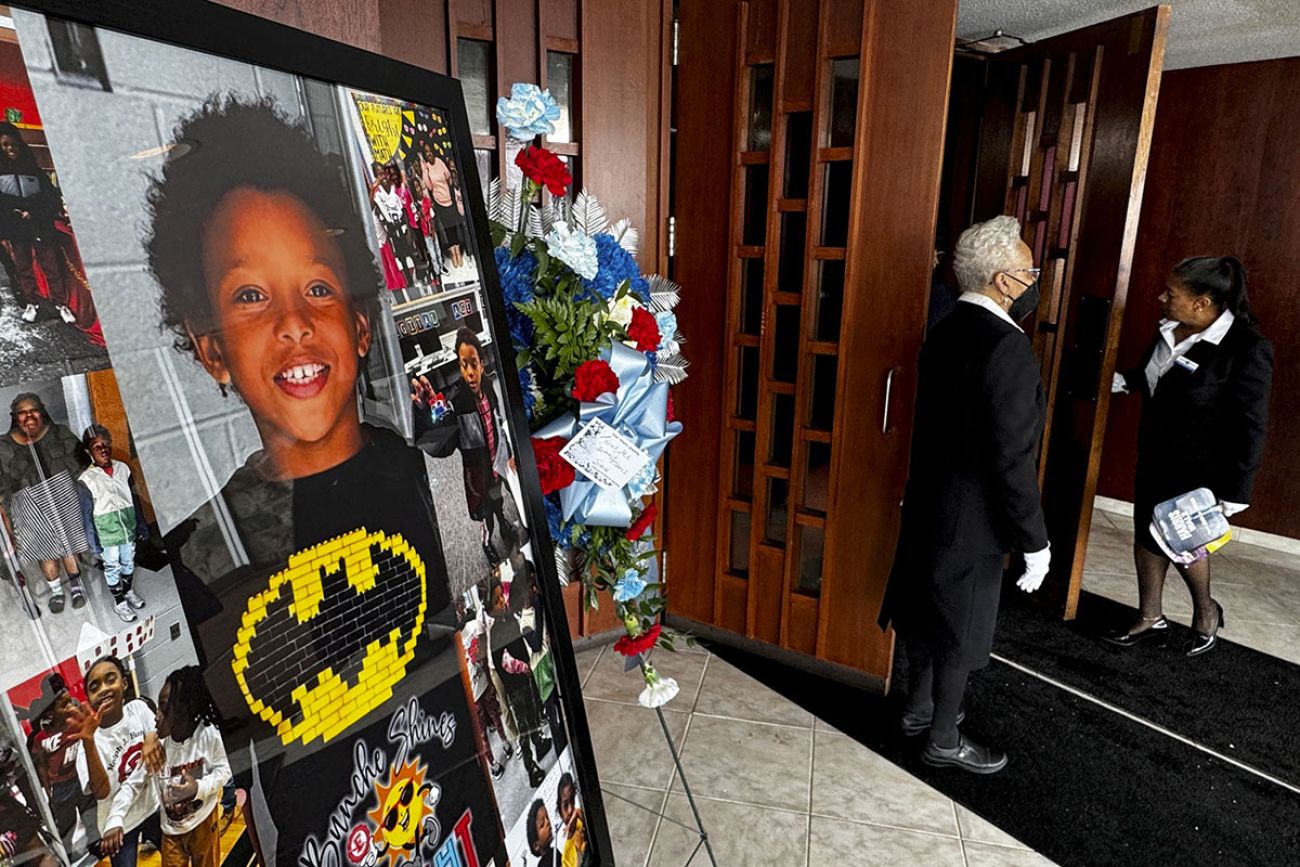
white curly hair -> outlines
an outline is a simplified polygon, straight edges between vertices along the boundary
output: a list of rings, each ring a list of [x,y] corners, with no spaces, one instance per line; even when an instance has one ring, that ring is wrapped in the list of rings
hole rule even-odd
[[[991,282],[997,273],[1014,269],[1018,264],[1018,245],[1021,240],[1020,224],[1014,217],[1003,215],[973,225],[962,233],[953,251],[953,268],[962,292],[979,292]]]

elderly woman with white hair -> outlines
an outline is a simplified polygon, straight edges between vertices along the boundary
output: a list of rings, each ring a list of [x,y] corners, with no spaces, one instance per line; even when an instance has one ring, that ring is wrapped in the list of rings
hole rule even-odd
[[[955,309],[933,327],[921,349],[911,461],[897,552],[879,620],[882,628],[892,625],[906,646],[909,684],[901,726],[906,736],[929,734],[921,758],[928,764],[986,774],[1000,771],[1008,761],[1004,751],[968,739],[958,728],[969,673],[987,665],[997,616],[1005,554],[1024,553],[1025,567],[1017,586],[1030,593],[1040,586],[1049,568],[1049,546],[1037,482],[1037,452],[1045,415],[1044,394],[1032,346],[1018,323],[1038,308],[1038,273],[1015,218],[1003,216],[972,226],[960,236],[954,251],[954,268],[962,291]]]

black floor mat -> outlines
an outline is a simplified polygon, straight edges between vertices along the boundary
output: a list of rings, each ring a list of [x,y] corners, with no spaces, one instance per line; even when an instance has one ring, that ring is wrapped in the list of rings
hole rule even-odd
[[[974,738],[985,738],[1008,749],[1011,763],[999,774],[983,777],[951,769],[933,769],[919,762],[920,739],[905,739],[897,733],[897,702],[725,646],[710,644],[716,654],[1064,867],[1104,867],[1108,865],[1279,865],[1300,865],[1300,795],[997,661],[973,676],[967,697],[968,722],[962,728]],[[895,677],[906,677],[900,652]]]
[[[1136,616],[1133,608],[1090,593],[1082,593],[1077,620],[1067,624],[1028,602],[1022,594],[1006,594],[995,640],[995,653],[1039,673],[1069,685],[1278,778],[1300,787],[1300,666],[1224,639],[1209,653],[1189,660],[1184,653],[1193,636],[1189,628],[1172,623],[1167,647],[1145,644],[1121,650],[1095,638],[1110,628],[1128,627]]]

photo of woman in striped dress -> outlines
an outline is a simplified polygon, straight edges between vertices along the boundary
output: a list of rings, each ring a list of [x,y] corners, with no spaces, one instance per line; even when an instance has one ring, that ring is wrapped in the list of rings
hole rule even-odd
[[[11,402],[11,425],[8,433],[0,438],[0,508],[20,562],[38,562],[50,589],[49,611],[59,614],[66,604],[61,572],[66,574],[73,608],[82,608],[86,602],[77,556],[89,548],[75,477],[83,470],[81,442],[70,430],[52,420],[39,395],[24,392]]]

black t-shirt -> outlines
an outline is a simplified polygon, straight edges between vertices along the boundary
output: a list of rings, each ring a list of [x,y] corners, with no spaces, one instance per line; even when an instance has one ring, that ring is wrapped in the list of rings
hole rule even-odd
[[[270,480],[258,473],[259,454],[235,473],[220,493],[167,536],[178,585],[208,684],[223,719],[223,737],[237,780],[250,787],[264,853],[279,865],[345,864],[365,846],[390,846],[412,856],[431,855],[443,841],[471,840],[481,863],[496,855],[502,841],[490,785],[475,747],[471,700],[454,632],[455,623],[440,538],[422,454],[387,430],[365,426],[366,444],[354,457],[323,473],[290,481]],[[394,807],[400,815],[392,830],[384,822]],[[469,812],[469,832],[454,833]],[[271,830],[259,807],[269,811]]]

